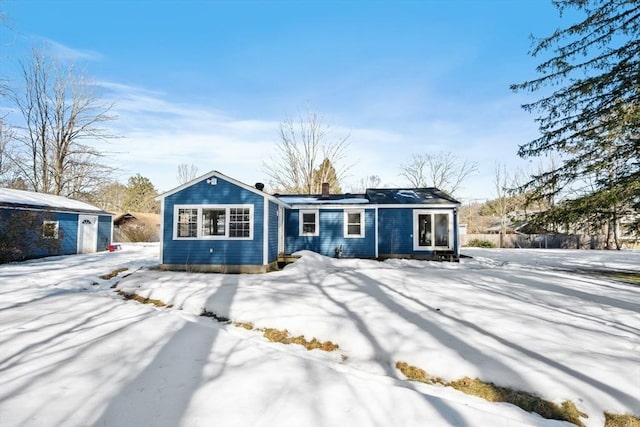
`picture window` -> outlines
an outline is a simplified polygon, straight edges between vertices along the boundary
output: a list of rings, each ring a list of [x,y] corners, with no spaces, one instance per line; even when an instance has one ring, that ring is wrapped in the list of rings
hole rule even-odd
[[[246,206],[207,205],[201,206],[183,206],[175,206],[174,238],[179,239],[252,239],[253,206]]]

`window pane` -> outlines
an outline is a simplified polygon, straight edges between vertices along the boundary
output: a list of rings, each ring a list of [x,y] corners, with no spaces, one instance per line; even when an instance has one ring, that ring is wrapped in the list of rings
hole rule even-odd
[[[361,226],[358,224],[354,225],[348,225],[348,235],[360,235],[361,233]]]
[[[203,209],[202,214],[202,236],[225,236],[225,209]]]
[[[435,246],[449,246],[449,214],[435,214]]]
[[[197,209],[178,209],[178,224],[177,237],[197,237]]]
[[[250,237],[250,208],[229,208],[229,238],[245,238]]]
[[[302,216],[302,229],[303,233],[307,234],[315,234],[316,230],[316,214],[314,213],[303,213]]]
[[[419,246],[432,246],[431,225],[431,214],[423,214],[418,216],[418,231],[419,233],[418,238],[418,242]]]
[[[347,213],[347,235],[361,235],[361,212],[355,213]]]

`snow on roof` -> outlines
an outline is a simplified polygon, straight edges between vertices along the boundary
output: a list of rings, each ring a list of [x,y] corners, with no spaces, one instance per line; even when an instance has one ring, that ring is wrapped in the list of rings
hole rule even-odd
[[[300,205],[323,204],[335,205],[338,204],[369,204],[368,200],[362,197],[358,197],[353,195],[349,196],[347,195],[341,198],[334,195],[327,199],[322,199],[321,196],[311,195],[292,195],[286,196],[275,196],[280,200],[290,205]]]
[[[0,188],[0,205],[9,205],[28,206],[78,211],[88,211],[103,212],[103,210],[88,203],[59,196],[50,194],[4,188]]]
[[[387,188],[379,189],[366,189],[366,197],[373,203],[384,204],[459,204],[461,203],[442,191],[434,187],[428,188],[407,188],[391,189]]]

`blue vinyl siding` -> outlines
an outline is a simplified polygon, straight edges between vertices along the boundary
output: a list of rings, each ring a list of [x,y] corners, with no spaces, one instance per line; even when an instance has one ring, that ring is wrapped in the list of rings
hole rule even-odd
[[[65,254],[65,242],[63,231],[62,233],[63,221],[59,222],[59,239],[44,239],[42,236],[42,225],[44,220],[51,221],[60,221],[59,215],[47,211],[39,210],[4,209],[0,208],[0,234],[4,237],[9,235],[11,240],[2,242],[11,248],[6,248],[7,252],[3,256],[5,260],[18,261],[34,258]]]
[[[278,206],[276,203],[269,201],[269,214],[268,257],[268,263],[274,262],[277,260],[278,252]]]
[[[390,255],[413,254],[413,209],[403,208],[378,208],[378,242],[380,255]]]
[[[77,254],[78,222],[79,214],[63,213],[57,213],[54,220],[59,221],[59,236],[61,239],[61,254]]]
[[[418,255],[433,254],[432,250],[425,250],[415,251],[413,248],[413,237],[414,229],[412,208],[379,208],[378,213],[378,234],[379,255]],[[453,217],[453,250],[457,255],[458,251],[458,219],[457,210],[451,209]],[[438,211],[442,211],[441,207]]]
[[[163,258],[162,263],[183,265],[196,264],[245,265],[263,265],[263,239],[264,209],[265,197],[222,179],[218,178],[216,185],[210,185],[204,180],[164,198],[164,226],[162,232]],[[204,240],[195,239],[173,240],[174,205],[207,205],[253,205],[253,221],[251,225],[253,233],[253,240]]]
[[[67,213],[57,213],[54,218],[59,221],[59,232],[62,239],[61,254],[76,254],[78,242],[78,222],[79,214]],[[106,251],[111,243],[112,217],[108,215],[98,215],[98,230],[96,251]],[[86,215],[93,215],[90,212]]]
[[[59,221],[59,236],[61,240],[60,253],[62,255],[76,254],[78,242],[78,222],[79,214],[71,213],[53,213],[54,220]],[[111,237],[112,217],[108,215],[98,215],[98,231],[96,251],[105,251],[111,243]],[[88,215],[92,215],[90,212]]]
[[[30,209],[23,210],[17,209],[0,209],[0,224],[9,224],[15,216],[27,215],[31,217],[30,223],[33,229],[22,230],[22,237],[20,242],[16,242],[16,246],[20,249],[23,259],[62,255],[71,255],[77,253],[78,224],[79,213],[53,212],[44,210]],[[102,251],[107,249],[110,243],[112,222],[111,216],[105,215],[99,215],[97,251]],[[46,221],[58,221],[58,240],[45,239],[42,236],[42,223]]]
[[[336,248],[342,245],[343,257],[375,257],[375,210],[366,208],[364,212],[365,230],[365,238],[344,238],[344,209],[319,209],[319,236],[299,236],[299,209],[286,210],[285,219],[285,252],[292,253],[302,250],[309,250],[327,256],[334,257],[336,253]]]

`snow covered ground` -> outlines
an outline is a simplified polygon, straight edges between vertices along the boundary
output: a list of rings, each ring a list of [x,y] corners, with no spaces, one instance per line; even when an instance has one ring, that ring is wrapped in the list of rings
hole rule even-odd
[[[0,426],[377,426],[568,426],[572,424],[544,419],[508,404],[490,403],[446,387],[407,382],[394,366],[401,360],[448,380],[469,376],[537,393],[552,401],[571,400],[590,417],[583,422],[588,426],[603,426],[603,411],[640,414],[640,287],[586,273],[607,270],[639,271],[640,251],[495,250],[465,249],[462,253],[473,256],[458,264],[403,260],[377,261],[328,259],[309,252],[282,271],[260,275],[230,275],[163,272],[147,268],[157,263],[157,245],[124,245],[120,252],[52,258],[0,266]],[[286,329],[292,334],[338,343],[341,348],[331,353],[269,342],[261,334],[199,316],[203,310],[260,327]],[[123,300],[111,287],[173,304],[169,309]],[[98,277],[123,266],[129,269],[108,281]]]

